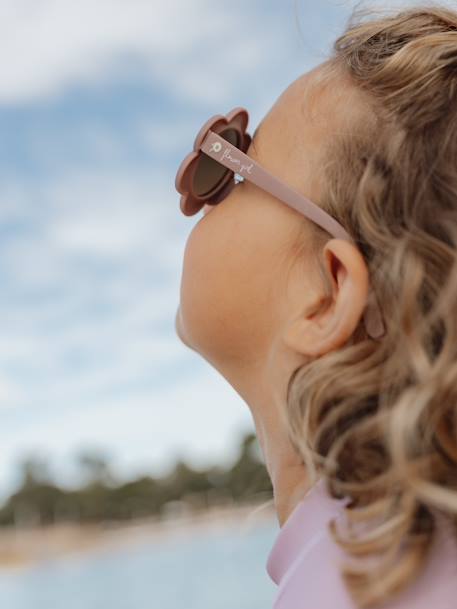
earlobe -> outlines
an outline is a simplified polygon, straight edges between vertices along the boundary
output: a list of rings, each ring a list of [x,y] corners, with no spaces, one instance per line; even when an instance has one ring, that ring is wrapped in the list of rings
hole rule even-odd
[[[325,244],[323,254],[324,272],[331,286],[332,292],[331,297],[327,298],[325,294],[321,294],[312,308],[308,308],[297,318],[290,323],[286,330],[284,338],[289,347],[305,355],[316,357],[338,348],[347,342],[355,330],[363,314],[367,299],[369,284],[367,267],[358,249],[350,243],[341,239],[332,239]]]

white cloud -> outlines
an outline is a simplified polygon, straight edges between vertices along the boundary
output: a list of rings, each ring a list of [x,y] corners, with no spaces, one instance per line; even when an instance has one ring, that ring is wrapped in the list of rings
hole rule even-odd
[[[22,391],[19,386],[12,382],[12,380],[8,378],[0,377],[0,411],[14,408],[19,404],[22,397]]]
[[[20,231],[1,247],[1,260],[12,284],[0,303],[0,363],[4,370],[16,370],[11,382],[19,382],[20,370],[29,370],[37,380],[22,378],[25,387],[23,399],[31,407],[48,406],[80,396],[115,388],[122,384],[144,378],[154,370],[170,366],[179,359],[183,348],[174,334],[174,316],[179,300],[179,284],[182,256],[186,238],[185,221],[175,220],[178,215],[177,196],[164,195],[153,201],[154,186],[159,176],[135,174],[113,175],[87,171],[71,173],[42,188],[40,199],[41,231],[31,219],[32,230]],[[78,371],[73,370],[74,354],[81,363]]]
[[[282,10],[288,21],[288,35],[284,36],[271,6],[269,12],[259,3],[248,4],[235,0],[229,4],[207,0],[170,0],[166,3],[155,0],[49,0],[2,0],[0,7],[0,34],[4,61],[0,62],[0,101],[11,103],[57,95],[73,84],[84,83],[102,87],[117,72],[145,71],[156,82],[166,85],[169,92],[202,103],[216,104],[228,98],[242,80],[245,87],[253,86],[253,80],[259,85],[273,75],[265,70],[256,74],[256,68],[264,68],[270,64],[280,67],[279,58],[288,63],[295,61],[306,70],[311,44],[321,45],[322,36],[339,33],[334,24],[355,5],[354,0],[328,0],[317,7],[298,1]],[[294,42],[305,42],[305,52],[298,55]],[[415,4],[401,0],[392,0],[391,7]],[[379,0],[370,3],[384,8],[385,4]],[[258,32],[254,38],[251,33],[254,26]],[[286,39],[292,46],[283,45]]]
[[[236,78],[231,66],[237,66],[240,71],[249,71],[258,64],[267,47],[240,34],[243,30],[246,35],[243,19],[232,6],[225,6],[204,0],[159,2],[148,0],[96,0],[80,0],[76,2],[70,0],[3,0],[0,10],[0,33],[2,41],[2,56],[9,59],[0,64],[0,99],[5,102],[14,102],[58,94],[72,83],[90,83],[100,86],[117,70],[130,69],[136,65],[152,70],[152,77],[193,99],[220,100],[227,96]],[[216,82],[208,79],[209,70],[213,72]]]
[[[96,78],[107,70],[120,53],[152,53],[160,49],[166,50],[171,42],[175,49],[186,42],[186,31],[178,32],[170,26],[175,22],[180,24],[179,11],[193,15],[185,6],[170,2],[164,4],[140,0],[131,0],[127,3],[116,0],[81,0],[77,3],[70,0],[43,0],[38,3],[34,0],[3,0],[0,12],[0,32],[3,44],[3,56],[10,59],[2,63],[0,75],[0,94],[4,100],[17,100],[59,91],[69,82]]]
[[[75,478],[68,475],[76,452],[85,447],[96,447],[114,456],[113,467],[121,477],[128,478],[141,472],[162,476],[178,456],[186,458],[198,466],[231,460],[235,457],[241,431],[254,429],[252,417],[246,405],[231,387],[218,373],[196,360],[195,356],[195,374],[156,392],[134,393],[129,397],[127,408],[123,398],[112,397],[94,400],[92,404],[73,404],[71,408],[63,409],[51,419],[35,420],[23,425],[19,436],[0,430],[0,492],[6,494],[17,481],[14,467],[23,455],[40,453],[48,457],[61,483],[67,485],[75,484]],[[189,368],[194,356],[190,353]]]

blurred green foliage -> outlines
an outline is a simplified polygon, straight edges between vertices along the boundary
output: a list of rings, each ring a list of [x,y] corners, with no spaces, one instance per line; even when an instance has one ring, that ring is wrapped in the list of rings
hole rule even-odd
[[[77,489],[64,489],[55,484],[50,475],[47,463],[37,458],[28,458],[21,463],[22,481],[19,487],[7,500],[0,509],[0,526],[24,526],[47,525],[65,521],[85,523],[90,522],[120,521],[153,516],[163,518],[190,511],[202,510],[214,505],[218,505],[269,500],[273,496],[271,482],[263,462],[255,434],[250,433],[243,435],[236,461],[227,468],[215,466],[202,470],[194,469],[180,459],[169,474],[161,478],[155,478],[146,475],[128,482],[118,483],[110,470],[108,461],[102,454],[94,452],[81,454],[78,459],[79,465],[86,475],[86,483]]]

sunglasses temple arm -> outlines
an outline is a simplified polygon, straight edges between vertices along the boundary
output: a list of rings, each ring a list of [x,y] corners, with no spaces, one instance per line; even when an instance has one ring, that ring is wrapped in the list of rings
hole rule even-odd
[[[331,216],[314,203],[258,165],[254,160],[213,131],[209,130],[200,147],[201,151],[228,169],[250,181],[287,204],[298,212],[303,214],[335,237],[344,239],[353,243],[353,239],[341,225]],[[374,338],[379,338],[385,334],[385,325],[374,292],[370,290],[367,307],[364,312],[364,321],[368,334]]]
[[[200,146],[200,150],[224,166],[252,182],[267,192],[278,198],[319,225],[335,237],[344,239],[353,242],[352,238],[338,222],[318,206],[295,190],[290,187],[274,176],[259,165],[250,157],[218,135],[210,130]]]

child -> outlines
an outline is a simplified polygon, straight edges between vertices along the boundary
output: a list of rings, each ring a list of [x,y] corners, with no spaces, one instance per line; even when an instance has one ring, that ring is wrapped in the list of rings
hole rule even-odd
[[[331,58],[294,81],[281,95],[261,122],[254,141],[242,134],[246,121],[241,110],[224,119],[211,118],[214,132],[233,123],[231,145],[224,165],[244,161],[245,180],[203,197],[203,179],[222,166],[215,164],[188,174],[204,156],[199,145],[210,128],[201,129],[196,147],[177,178],[183,212],[190,215],[205,206],[186,243],[176,330],[181,340],[221,373],[249,405],[274,491],[274,501],[281,530],[267,562],[268,573],[279,586],[275,609],[344,609],[363,607],[448,609],[457,602],[457,451],[456,420],[457,378],[457,53],[457,12],[432,4],[362,21],[363,11],[355,12],[345,32],[335,41]],[[381,313],[384,332],[374,336],[369,330],[367,308],[371,293]],[[303,214],[290,204],[295,195],[275,196],[271,176],[300,194]],[[327,214],[349,233],[350,239],[337,237],[320,220]],[[326,213],[312,220],[310,200]],[[255,182],[258,166],[267,171]]]

